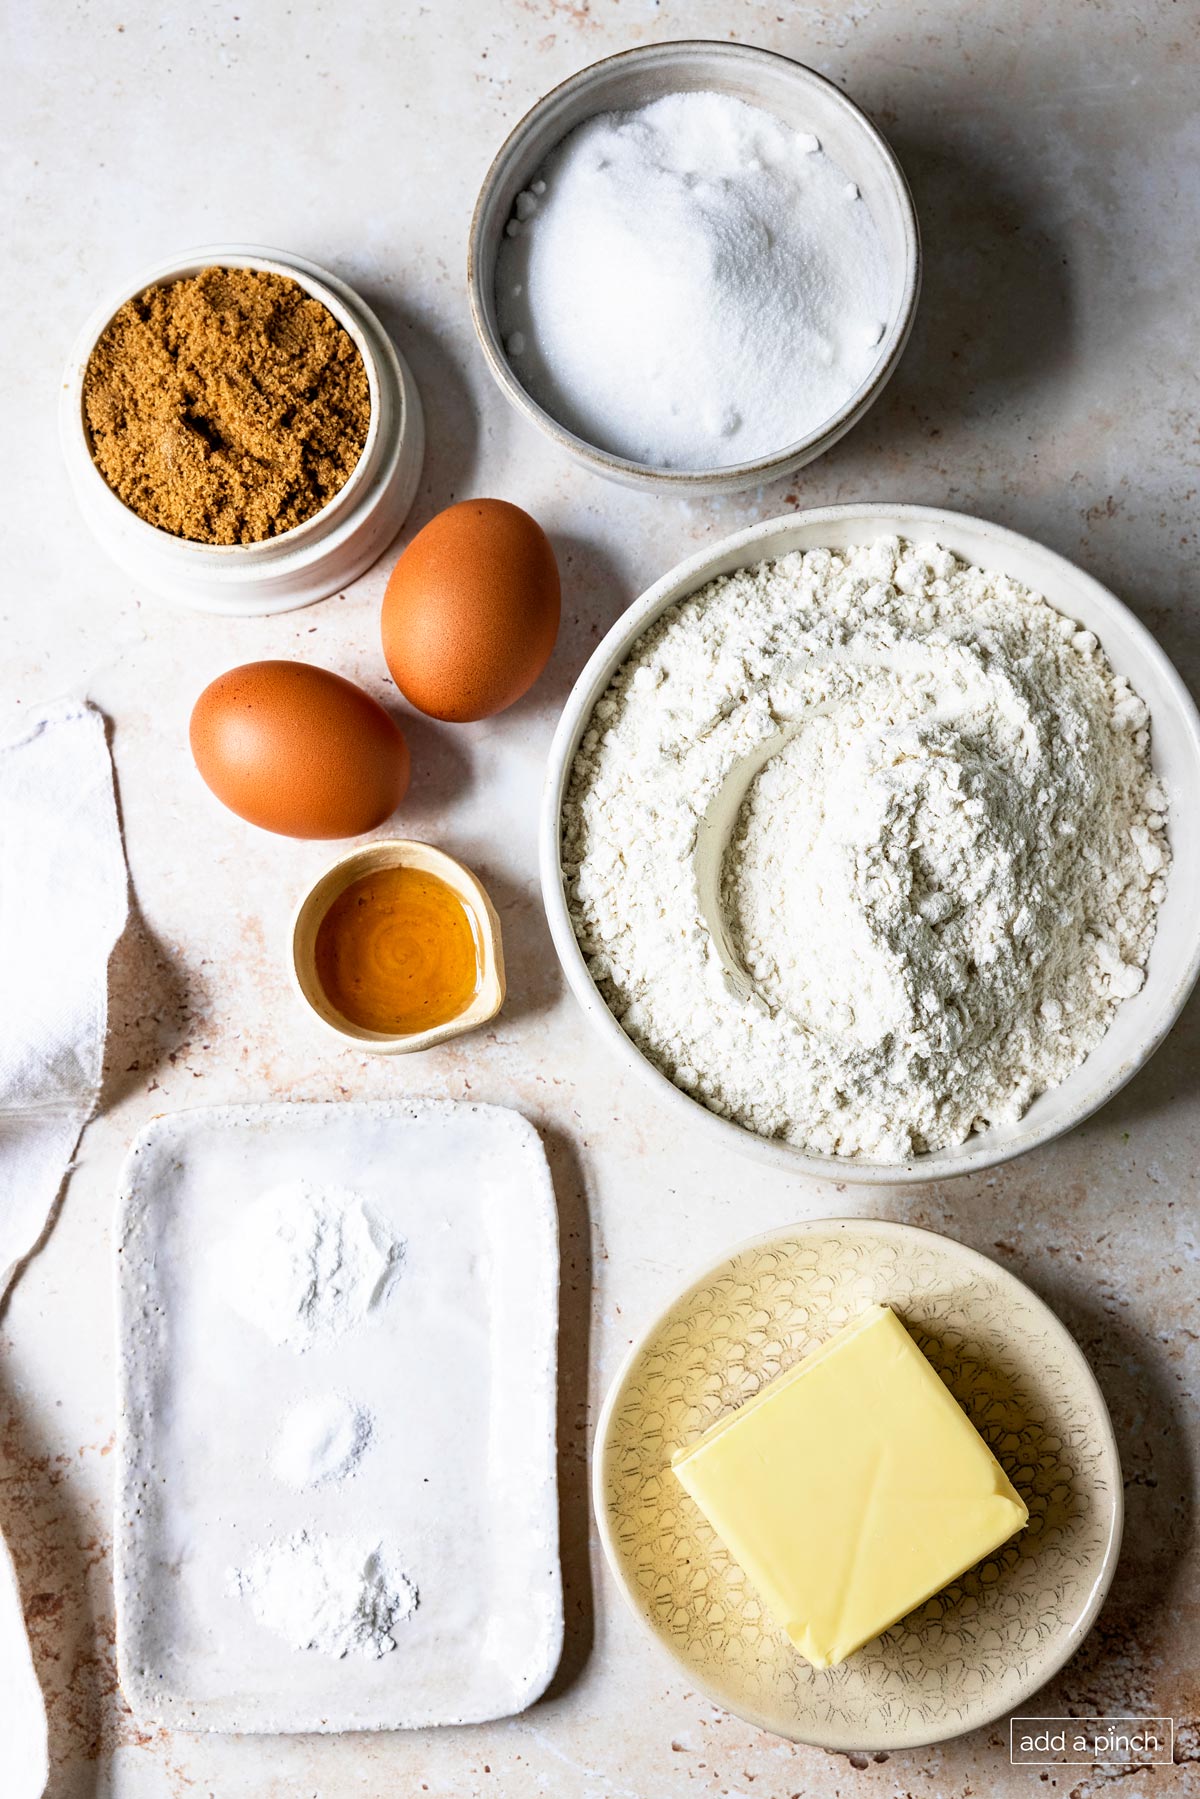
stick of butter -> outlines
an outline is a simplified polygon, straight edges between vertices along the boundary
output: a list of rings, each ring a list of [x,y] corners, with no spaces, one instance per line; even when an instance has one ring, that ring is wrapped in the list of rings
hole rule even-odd
[[[674,1472],[801,1654],[816,1668],[833,1667],[954,1580],[1025,1526],[1029,1512],[989,1449],[894,1312],[874,1305],[672,1458]]]

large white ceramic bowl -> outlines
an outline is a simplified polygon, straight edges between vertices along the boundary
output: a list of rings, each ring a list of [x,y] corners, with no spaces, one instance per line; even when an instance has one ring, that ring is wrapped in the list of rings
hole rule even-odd
[[[661,578],[620,618],[594,652],[567,700],[550,752],[540,827],[540,864],[545,907],[557,953],[569,984],[599,1035],[626,1065],[636,1069],[683,1121],[759,1158],[810,1175],[846,1182],[899,1183],[943,1178],[1000,1164],[1070,1130],[1112,1097],[1151,1056],[1177,1020],[1200,970],[1200,718],[1188,691],[1158,643],[1132,613],[1104,587],[1061,557],[1019,534],[976,518],[924,506],[865,504],[814,509],[759,523],[690,558]],[[1151,711],[1153,765],[1169,799],[1168,831],[1173,857],[1145,982],[1139,994],[1119,1006],[1106,1037],[1063,1084],[1039,1096],[1019,1122],[974,1135],[964,1143],[894,1164],[811,1154],[781,1140],[766,1138],[716,1115],[680,1089],[642,1055],[621,1028],[592,981],[569,919],[560,856],[562,804],[576,750],[596,702],[643,632],[667,609],[723,574],[799,549],[848,547],[893,534],[938,543],[978,566],[1002,572],[1043,593],[1051,605],[1095,632],[1116,672],[1127,676]]]
[[[685,497],[745,489],[791,473],[835,444],[874,403],[895,371],[911,329],[920,288],[921,250],[915,209],[900,164],[878,128],[841,90],[810,68],[776,52],[735,42],[692,40],[644,45],[613,55],[576,73],[544,96],[514,128],[486,174],[470,225],[467,280],[473,321],[489,370],[512,405],[566,453],[596,473],[621,483]],[[871,373],[838,411],[803,438],[751,462],[703,470],[666,469],[626,459],[590,443],[562,425],[531,397],[513,369],[499,332],[495,294],[497,255],[518,198],[565,137],[584,121],[606,111],[635,109],[663,96],[684,91],[716,91],[756,105],[799,130],[815,133],[839,167],[857,183],[882,239],[889,273],[889,313]]]

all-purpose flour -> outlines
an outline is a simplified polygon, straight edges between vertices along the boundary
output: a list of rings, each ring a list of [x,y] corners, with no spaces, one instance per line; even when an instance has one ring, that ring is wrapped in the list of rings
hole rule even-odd
[[[1147,707],[1109,665],[1094,636],[1009,579],[961,563],[942,548],[887,540],[840,553],[812,550],[718,580],[649,629],[598,705],[577,757],[564,810],[563,845],[573,923],[596,982],[629,1036],[678,1084],[721,1115],[820,1152],[890,1161],[960,1141],[987,1124],[1018,1119],[1038,1093],[1062,1081],[1103,1036],[1120,1001],[1140,989],[1164,887],[1166,801],[1150,772]]]
[[[274,1188],[254,1199],[227,1241],[217,1246],[214,1265],[232,1306],[276,1343],[302,1352],[317,1344],[336,1340],[347,1330],[364,1322],[388,1291],[400,1267],[404,1249],[356,1193],[338,1188],[318,1188],[297,1180]]]
[[[258,1621],[298,1650],[310,1650],[340,1658],[354,1652],[375,1659],[395,1648],[394,1628],[415,1611],[419,1596],[407,1576],[392,1568],[390,1555],[377,1543],[358,1538],[303,1531],[264,1545],[244,1566],[230,1571],[229,1589],[247,1602]]]

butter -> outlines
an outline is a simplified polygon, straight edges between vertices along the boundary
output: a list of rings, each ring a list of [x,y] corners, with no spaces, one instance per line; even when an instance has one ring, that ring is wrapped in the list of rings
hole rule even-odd
[[[957,1578],[1025,1526],[1029,1512],[991,1452],[895,1314],[885,1306],[872,1306],[673,1458],[674,1472],[798,1650],[816,1669],[834,1666]]]

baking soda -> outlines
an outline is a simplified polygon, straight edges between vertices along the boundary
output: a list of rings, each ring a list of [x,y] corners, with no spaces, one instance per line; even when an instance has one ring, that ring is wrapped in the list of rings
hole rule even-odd
[[[700,92],[669,95],[633,112],[602,114],[571,132],[517,202],[498,258],[496,299],[500,328],[517,378],[548,413],[586,441],[627,459],[684,470],[734,465],[778,452],[822,426],[848,402],[872,372],[890,315],[887,262],[881,238],[859,189],[823,150],[818,140],[731,96]]]

